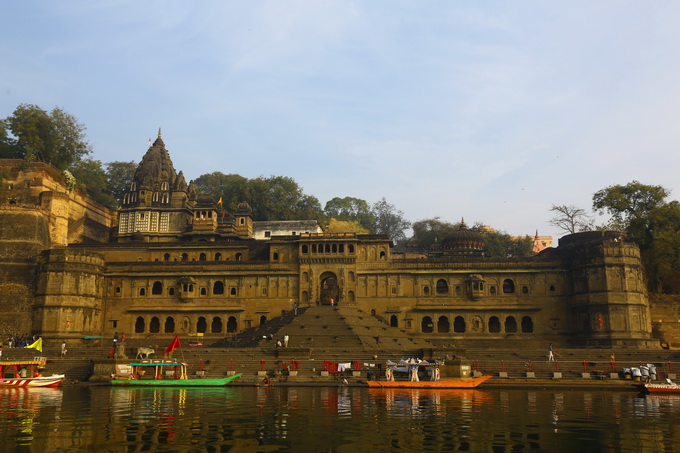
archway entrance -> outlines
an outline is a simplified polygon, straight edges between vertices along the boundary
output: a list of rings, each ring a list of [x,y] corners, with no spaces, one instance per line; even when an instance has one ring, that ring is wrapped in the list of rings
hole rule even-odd
[[[337,277],[334,273],[330,272],[324,272],[320,277],[320,304],[325,305],[331,305],[331,299],[333,299],[334,304],[337,305],[339,301],[340,291],[340,287],[338,286]]]

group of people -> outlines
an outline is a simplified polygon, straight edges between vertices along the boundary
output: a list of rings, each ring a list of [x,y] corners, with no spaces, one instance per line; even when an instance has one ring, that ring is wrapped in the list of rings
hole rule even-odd
[[[36,334],[31,337],[26,334],[20,335],[17,334],[13,336],[10,335],[7,340],[7,346],[10,348],[22,348],[27,346],[33,343],[39,338]]]

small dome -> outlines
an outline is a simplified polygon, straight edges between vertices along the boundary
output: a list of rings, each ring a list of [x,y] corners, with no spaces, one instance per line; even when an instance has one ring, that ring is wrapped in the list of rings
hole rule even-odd
[[[237,215],[252,215],[253,211],[251,206],[250,206],[248,202],[244,201],[240,203],[239,203],[237,207]]]
[[[446,255],[461,256],[483,256],[486,247],[486,243],[482,234],[476,231],[468,229],[464,221],[460,225],[458,230],[445,238],[442,242],[441,246],[443,251]]]

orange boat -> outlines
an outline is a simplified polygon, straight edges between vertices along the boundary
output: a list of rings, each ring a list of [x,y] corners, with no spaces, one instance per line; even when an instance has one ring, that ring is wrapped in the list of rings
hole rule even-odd
[[[493,376],[481,376],[481,377],[466,379],[444,379],[437,381],[398,381],[394,380],[390,381],[366,381],[370,388],[410,388],[414,389],[418,388],[433,389],[452,389],[475,388],[489,379]]]

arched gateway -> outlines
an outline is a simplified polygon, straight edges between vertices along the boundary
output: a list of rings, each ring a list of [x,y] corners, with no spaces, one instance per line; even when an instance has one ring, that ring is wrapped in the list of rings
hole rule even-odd
[[[341,292],[338,283],[336,274],[329,272],[323,272],[320,277],[320,303],[323,305],[331,305],[331,298],[336,306],[339,301]]]

